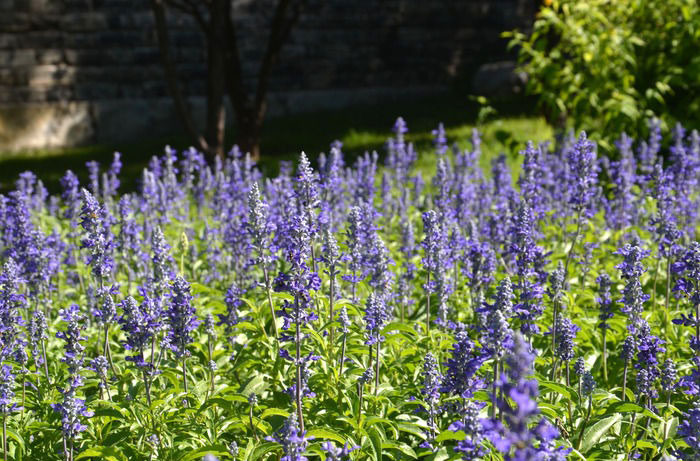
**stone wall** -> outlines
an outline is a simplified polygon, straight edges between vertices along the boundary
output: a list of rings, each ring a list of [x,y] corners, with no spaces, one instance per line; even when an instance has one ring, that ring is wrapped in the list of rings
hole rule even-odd
[[[149,0],[0,0],[0,150],[74,145],[79,143],[126,141],[180,130],[162,77]],[[536,1],[526,0],[316,0],[302,16],[283,52],[271,81],[271,113],[297,112],[439,92],[457,77],[469,75],[481,63],[505,58],[505,41],[499,37],[503,30],[530,25]],[[169,17],[172,51],[186,92],[196,113],[202,112],[205,83],[205,59],[200,32],[189,18],[172,13]],[[246,78],[253,79],[267,34],[266,29],[274,0],[234,0],[234,10]]]

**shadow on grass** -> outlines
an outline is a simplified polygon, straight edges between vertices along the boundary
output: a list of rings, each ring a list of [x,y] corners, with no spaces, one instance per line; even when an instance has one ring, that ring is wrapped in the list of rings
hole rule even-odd
[[[419,151],[429,148],[432,142],[431,132],[439,122],[443,122],[451,141],[466,139],[470,136],[472,126],[476,123],[480,106],[463,95],[447,94],[408,102],[358,106],[339,110],[309,113],[273,118],[267,121],[264,127],[259,166],[266,174],[274,174],[278,171],[279,160],[294,160],[303,149],[313,158],[320,152],[327,152],[330,142],[342,140],[348,163],[366,151],[377,150],[381,155],[396,118],[401,115],[407,122],[409,129],[408,139],[416,144]],[[83,182],[87,180],[86,161],[95,160],[105,169],[111,161],[114,151],[122,152],[122,190],[133,190],[136,186],[142,170],[153,155],[161,155],[166,144],[180,151],[190,146],[190,139],[181,134],[157,139],[149,139],[136,143],[89,146],[4,155],[0,153],[0,188],[4,191],[11,189],[19,173],[30,170],[39,176],[52,193],[60,190],[59,180],[67,169],[73,170]],[[528,110],[531,106],[521,101],[511,101],[497,105],[498,116],[507,120],[532,117]],[[515,139],[510,131],[513,127],[507,123],[501,130],[491,126],[495,121],[483,126],[485,132],[492,131],[491,135],[501,148],[510,150],[508,143]],[[231,145],[234,137],[233,130],[228,130],[227,145]],[[543,134],[532,133],[531,139],[538,139]],[[526,122],[526,131],[532,130]],[[534,131],[542,131],[540,125]]]

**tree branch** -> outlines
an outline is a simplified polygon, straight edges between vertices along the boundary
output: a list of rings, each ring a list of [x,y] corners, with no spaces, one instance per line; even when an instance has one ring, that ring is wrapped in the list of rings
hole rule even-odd
[[[151,5],[154,16],[158,45],[165,76],[169,91],[174,102],[176,111],[181,119],[185,129],[195,142],[200,150],[208,151],[208,143],[204,138],[197,130],[190,116],[189,109],[178,84],[178,79],[175,67],[171,58],[168,46],[169,42],[168,26],[166,21],[165,6],[163,0],[151,0]]]
[[[166,0],[169,5],[178,10],[184,13],[193,17],[197,23],[204,34],[207,35],[209,29],[206,21],[197,4],[191,0],[184,0],[181,2],[178,0]],[[210,2],[205,2],[208,4]]]
[[[270,32],[265,53],[262,60],[258,74],[255,99],[256,117],[260,117],[264,116],[264,106],[269,84],[269,77],[273,67],[279,58],[280,50],[290,34],[292,28],[296,23],[306,2],[305,0],[279,0],[277,4],[270,28]],[[287,17],[287,12],[291,5],[292,11],[290,17]]]

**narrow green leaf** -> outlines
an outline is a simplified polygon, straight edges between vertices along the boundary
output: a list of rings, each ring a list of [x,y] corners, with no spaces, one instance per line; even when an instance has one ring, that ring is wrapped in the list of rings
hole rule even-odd
[[[588,451],[618,422],[623,418],[620,414],[616,414],[604,418],[596,422],[585,430],[580,452],[585,453]]]

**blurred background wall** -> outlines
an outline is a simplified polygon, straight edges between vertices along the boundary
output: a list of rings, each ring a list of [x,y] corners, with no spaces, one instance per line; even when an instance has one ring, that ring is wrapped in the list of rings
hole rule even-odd
[[[146,0],[0,0],[0,149],[12,150],[79,145],[87,143],[124,141],[176,132],[181,129],[172,107],[159,58],[151,10]],[[526,29],[532,21],[537,2],[527,0],[323,0],[306,10],[286,43],[271,80],[270,114],[288,114],[365,103],[387,102],[440,92],[453,85],[469,85],[478,68],[485,84],[500,75],[501,63],[509,58],[500,32],[518,27]],[[203,113],[206,69],[200,32],[187,16],[169,15],[172,53],[194,114]],[[233,0],[243,67],[252,79],[264,47],[272,2],[267,0]]]

